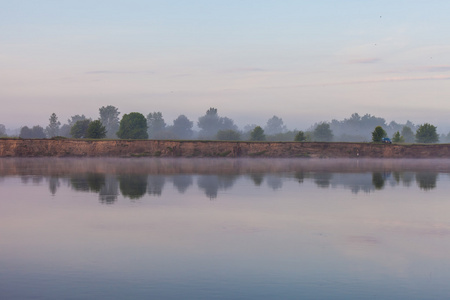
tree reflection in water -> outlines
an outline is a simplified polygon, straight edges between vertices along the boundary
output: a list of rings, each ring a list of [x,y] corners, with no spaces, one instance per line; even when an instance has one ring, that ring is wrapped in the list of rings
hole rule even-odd
[[[197,182],[199,188],[205,191],[205,194],[211,199],[217,198],[218,191],[219,189],[224,190],[231,188],[239,175],[231,175],[225,174],[227,175],[199,175]]]
[[[372,173],[372,182],[375,189],[379,190],[383,189],[385,184],[385,180],[383,174],[380,172],[376,172]]]
[[[293,181],[299,184],[315,184],[318,188],[343,187],[355,194],[361,192],[368,193],[396,186],[412,187],[414,181],[421,190],[428,191],[436,188],[438,177],[442,173],[450,173],[450,165],[443,172],[442,169],[447,165],[432,165],[436,171],[432,171],[430,164],[435,162],[414,161],[411,168],[408,161],[375,160],[366,164],[359,164],[353,160],[344,161],[338,160],[334,161],[288,160],[235,161],[219,160],[189,160],[180,162],[179,160],[145,160],[145,164],[137,160],[110,161],[100,160],[96,161],[76,160],[52,161],[52,163],[43,163],[36,160],[28,161],[33,166],[27,166],[25,162],[7,160],[0,166],[5,174],[13,171],[24,184],[41,184],[44,179],[48,184],[49,192],[54,196],[60,188],[65,185],[76,191],[97,193],[101,203],[110,204],[115,202],[121,194],[128,199],[138,199],[146,195],[162,196],[166,182],[172,182],[174,189],[183,194],[195,183],[200,191],[210,199],[217,199],[219,191],[232,188],[239,178],[249,178],[254,185],[259,187],[266,183],[269,188],[275,190],[282,189],[286,181]],[[414,166],[418,167],[419,171],[415,172]],[[38,172],[40,166],[44,172]]]
[[[147,192],[149,195],[160,196],[161,196],[163,188],[165,184],[165,176],[163,175],[148,175],[147,180]]]
[[[118,181],[114,175],[108,174],[105,177],[105,183],[101,188],[99,192],[99,199],[101,203],[106,204],[110,204],[114,203],[117,199],[119,192],[119,186]]]
[[[436,184],[438,175],[438,173],[430,172],[424,172],[420,173],[416,173],[416,181],[420,189],[422,189],[426,191],[429,190],[436,188]]]
[[[55,195],[58,188],[59,188],[60,184],[60,182],[59,177],[53,176],[52,176],[48,178],[49,185],[49,189],[52,195]]]
[[[172,180],[173,184],[177,189],[182,194],[186,192],[186,191],[193,183],[192,175],[180,174],[181,175],[176,175],[172,176]]]
[[[264,174],[262,173],[253,173],[249,175],[253,182],[254,182],[255,186],[260,186],[264,180]]]
[[[142,197],[146,194],[147,190],[147,176],[138,174],[124,174],[119,176],[118,175],[119,182],[119,186],[121,194],[126,198],[134,199],[138,199]]]

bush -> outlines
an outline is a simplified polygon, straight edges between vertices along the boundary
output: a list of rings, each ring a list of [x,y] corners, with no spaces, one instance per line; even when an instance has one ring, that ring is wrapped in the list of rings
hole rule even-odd
[[[378,126],[374,128],[376,129],[372,132],[372,141],[375,142],[380,142],[383,140],[381,139],[387,136],[387,135],[386,131],[380,126]]]
[[[145,117],[141,114],[136,112],[133,112],[129,114],[125,114],[120,122],[119,130],[116,135],[121,139],[148,139],[147,126],[147,121]]]
[[[241,134],[238,132],[234,130],[222,130],[218,131],[216,136],[217,140],[233,141],[237,141],[241,139]]]
[[[105,137],[106,137],[106,130],[105,126],[103,126],[100,120],[96,120],[92,122],[91,121],[87,129],[87,133],[86,136],[87,138],[96,139],[101,139]]]
[[[417,129],[415,137],[416,137],[416,142],[421,143],[436,143],[439,141],[439,137],[436,131],[437,127],[427,123],[426,123],[422,125]]]
[[[264,131],[260,126],[257,126],[251,131],[250,136],[250,140],[253,141],[264,141],[266,138]]]
[[[303,131],[299,131],[296,135],[294,139],[294,141],[298,142],[302,142],[306,141],[306,137],[304,132]]]

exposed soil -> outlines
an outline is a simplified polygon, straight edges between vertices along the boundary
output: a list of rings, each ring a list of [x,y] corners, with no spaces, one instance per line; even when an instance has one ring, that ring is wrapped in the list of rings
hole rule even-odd
[[[327,142],[237,142],[215,141],[168,141],[146,140],[86,140],[64,139],[60,140],[44,139],[0,139],[0,157],[261,157],[284,158],[306,157],[313,158],[439,158],[450,158],[450,144],[391,144]]]

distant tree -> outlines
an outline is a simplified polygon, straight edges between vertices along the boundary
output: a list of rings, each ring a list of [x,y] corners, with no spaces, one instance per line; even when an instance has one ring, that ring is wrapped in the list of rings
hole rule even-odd
[[[398,131],[393,135],[392,142],[397,143],[403,143],[404,141],[403,135],[402,137],[399,131]]]
[[[120,113],[117,108],[111,105],[107,105],[109,106],[102,106],[99,110],[100,120],[103,125],[106,129],[107,133],[106,132],[106,137],[111,139],[113,138],[117,138],[116,134],[119,128],[119,117]]]
[[[38,125],[31,127],[32,138],[42,139],[47,137],[44,131],[44,128]]]
[[[271,135],[279,133],[283,133],[283,132],[287,131],[287,129],[283,122],[282,118],[280,118],[274,115],[273,117],[268,120],[266,126],[264,127],[264,131],[267,135]]]
[[[31,129],[27,126],[25,126],[21,128],[19,136],[21,138],[27,139],[32,138],[32,136]]]
[[[404,142],[407,143],[414,143],[415,141],[415,136],[411,128],[407,126],[405,126],[402,128],[401,135],[404,139]]]
[[[260,126],[256,126],[250,134],[250,140],[253,141],[264,141],[266,138],[264,131]]]
[[[447,135],[443,134],[442,135],[441,142],[446,143],[450,143],[450,131]]]
[[[89,119],[83,114],[81,115],[76,114],[78,115],[71,116],[68,120],[68,122],[67,120],[69,126],[72,127],[77,121],[81,121]]]
[[[173,122],[173,126],[170,128],[172,132],[176,135],[178,139],[188,139],[192,137],[193,133],[192,126],[193,128],[193,122],[188,119],[185,115],[179,115]]]
[[[212,138],[216,135],[219,130],[232,130],[237,131],[238,129],[233,120],[229,118],[225,117],[220,117],[217,112],[217,108],[209,108],[204,116],[199,117],[197,124],[200,129],[199,135],[203,138]]]
[[[303,131],[299,131],[296,135],[294,139],[294,141],[298,142],[302,142],[306,141],[306,137],[304,132]]]
[[[272,141],[276,142],[283,141],[292,141],[295,139],[295,135],[299,132],[295,131],[286,131],[286,132],[274,134],[272,135],[266,135],[266,141]]]
[[[87,130],[86,138],[95,139],[101,139],[106,137],[106,130],[105,126],[103,126],[100,120],[96,120],[89,123]]]
[[[63,124],[60,128],[59,132],[59,136],[66,137],[68,138],[72,136],[70,134],[71,126],[68,124]]]
[[[0,124],[0,137],[7,137],[6,130],[6,128],[4,124]]]
[[[333,134],[331,129],[330,128],[330,124],[326,123],[319,123],[321,124],[317,125],[313,132],[313,137],[314,141],[327,142],[332,141],[333,139]]]
[[[218,140],[237,141],[241,139],[241,135],[238,131],[232,130],[219,130],[216,136],[217,140]]]
[[[148,139],[147,126],[147,121],[145,117],[141,114],[137,112],[131,112],[133,113],[125,114],[120,122],[119,130],[116,135],[121,139]]]
[[[147,116],[148,134],[150,139],[154,139],[158,137],[159,133],[163,131],[166,127],[166,124],[163,117],[161,112],[152,112],[154,113],[149,113]]]
[[[383,138],[387,136],[387,134],[385,130],[380,126],[377,126],[373,132],[372,133],[372,141],[375,142],[381,142]]]
[[[416,132],[416,142],[421,143],[436,143],[439,141],[439,137],[436,130],[438,128],[428,123],[424,124],[419,126],[419,127]]]
[[[89,125],[92,122],[88,119],[83,119],[85,120],[80,120],[75,122],[70,131],[71,136],[74,138],[86,138],[87,136],[87,132]]]
[[[55,113],[52,113],[52,114],[49,119],[49,124],[46,128],[46,133],[49,138],[60,135],[59,134],[59,129],[61,124],[58,120],[58,118]]]

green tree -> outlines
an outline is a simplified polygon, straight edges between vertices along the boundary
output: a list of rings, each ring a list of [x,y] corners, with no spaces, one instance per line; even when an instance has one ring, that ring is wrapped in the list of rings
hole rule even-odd
[[[152,112],[154,113],[149,113],[147,116],[148,134],[150,139],[155,139],[158,135],[160,133],[166,128],[166,124],[163,117],[161,112]]]
[[[411,128],[407,126],[405,126],[402,128],[401,135],[404,139],[404,142],[407,143],[414,143],[415,141],[415,136]]]
[[[387,136],[387,134],[385,130],[380,126],[377,126],[373,132],[372,133],[372,141],[375,142],[381,142],[383,138]]]
[[[250,136],[250,140],[253,141],[265,141],[266,139],[266,135],[265,137],[264,130],[259,126],[257,126],[251,131]]]
[[[51,137],[58,136],[59,132],[59,129],[61,124],[58,120],[58,118],[55,113],[52,113],[52,114],[49,119],[49,124],[46,128],[46,132],[47,136],[51,138]]]
[[[333,139],[333,134],[331,129],[330,128],[330,124],[326,123],[319,123],[321,124],[317,125],[313,132],[313,137],[314,141],[327,142],[332,141]]]
[[[133,112],[123,116],[120,122],[119,129],[116,135],[121,139],[148,139],[147,126],[147,121],[145,117],[141,113]]]
[[[240,140],[241,139],[241,135],[238,131],[232,130],[219,130],[216,136],[217,140],[236,141]]]
[[[299,131],[296,135],[294,139],[294,141],[298,142],[302,142],[306,141],[306,137],[304,132],[303,131]]]
[[[403,136],[401,136],[399,131],[398,131],[394,133],[392,140],[392,142],[397,143],[403,143],[404,141],[404,140]]]
[[[117,108],[111,105],[107,105],[109,106],[102,106],[99,110],[100,120],[103,125],[106,129],[106,137],[109,138],[117,138],[116,134],[119,128],[119,117],[120,113]]]
[[[437,133],[437,127],[427,123],[424,124],[419,126],[419,127],[416,132],[416,142],[421,143],[436,143],[439,141],[439,137]]]
[[[86,138],[87,136],[87,132],[89,125],[92,122],[88,119],[83,119],[85,120],[80,120],[75,122],[70,131],[71,136],[74,138]]]
[[[97,139],[101,139],[106,137],[106,127],[102,125],[101,121],[100,120],[96,120],[89,123],[87,130],[86,138]]]

